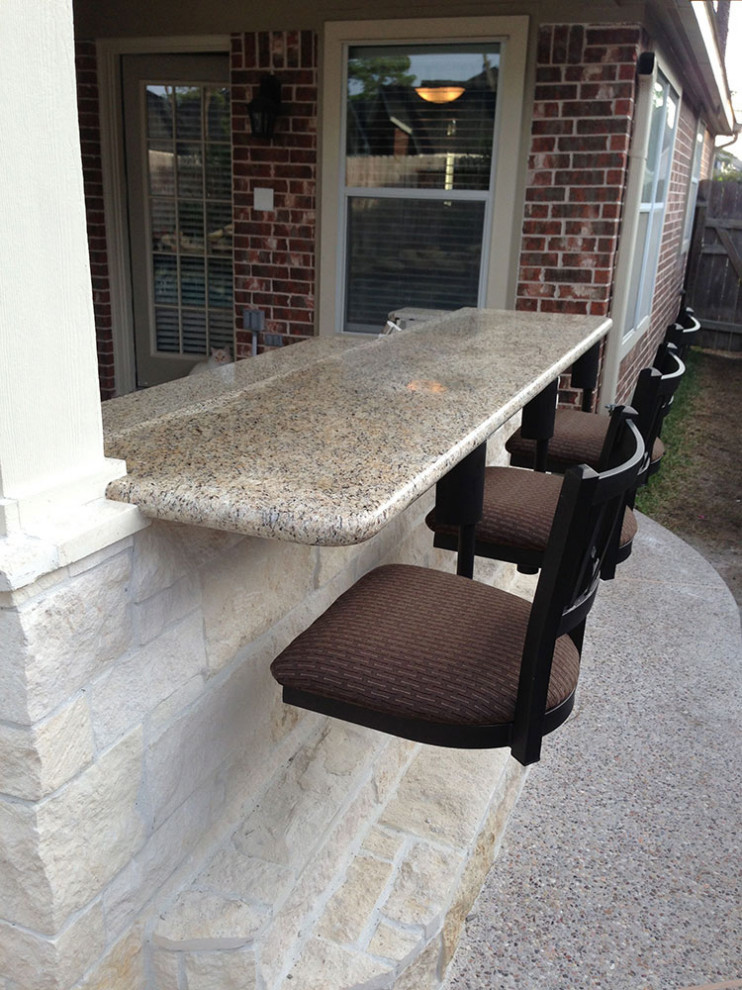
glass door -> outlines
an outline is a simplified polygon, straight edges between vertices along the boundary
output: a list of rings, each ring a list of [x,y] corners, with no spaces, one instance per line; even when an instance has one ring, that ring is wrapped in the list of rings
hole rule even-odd
[[[227,55],[176,55],[172,56],[127,56],[123,58],[123,85],[135,348],[138,387],[152,385],[186,375],[195,362],[208,356],[212,347],[229,346],[234,354],[232,186],[229,69]]]

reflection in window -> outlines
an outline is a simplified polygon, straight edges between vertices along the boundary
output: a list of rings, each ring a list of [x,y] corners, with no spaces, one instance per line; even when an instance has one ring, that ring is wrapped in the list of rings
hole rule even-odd
[[[661,71],[655,81],[652,95],[650,127],[647,155],[643,179],[638,229],[629,282],[624,337],[641,328],[650,315],[669,185],[675,135],[678,117],[679,97]]]
[[[154,289],[156,349],[161,352],[205,355],[212,346],[233,346],[230,96],[228,88],[214,85],[146,85],[147,129],[147,161],[151,247],[151,274]]]
[[[491,189],[500,47],[497,43],[352,47],[348,51],[345,102],[345,195],[346,265],[344,330],[379,330],[391,309],[404,306],[450,309],[478,304],[486,211]]]

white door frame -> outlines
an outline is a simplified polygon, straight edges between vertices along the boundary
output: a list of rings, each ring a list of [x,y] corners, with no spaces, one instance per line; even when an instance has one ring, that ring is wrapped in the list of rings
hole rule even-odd
[[[136,386],[136,377],[127,208],[127,197],[125,173],[122,98],[120,75],[120,57],[129,54],[187,54],[230,51],[230,35],[178,37],[103,39],[97,41],[100,137],[104,208],[114,356],[115,387],[117,396],[132,391]]]

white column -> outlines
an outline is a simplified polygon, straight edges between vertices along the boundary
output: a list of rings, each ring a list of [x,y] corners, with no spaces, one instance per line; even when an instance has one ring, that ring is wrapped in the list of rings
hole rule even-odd
[[[103,495],[107,481],[124,473],[124,463],[104,459],[76,97],[72,10],[72,0],[2,0],[0,7],[0,283],[0,535],[30,531],[62,505],[82,504]]]

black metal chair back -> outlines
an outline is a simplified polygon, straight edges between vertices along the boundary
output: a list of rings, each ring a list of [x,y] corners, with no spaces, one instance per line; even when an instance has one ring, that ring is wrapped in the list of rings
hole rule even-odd
[[[567,633],[581,652],[586,619],[596,595],[604,563],[623,514],[628,494],[634,487],[645,458],[645,446],[635,422],[637,412],[627,407],[618,407],[613,411],[604,449],[606,468],[599,473],[584,464],[566,472],[534,599],[524,649],[511,747],[514,756],[525,764],[538,760],[542,735],[550,730],[544,715],[551,668],[550,658],[557,638]]]
[[[673,344],[677,347],[680,358],[685,358],[689,350],[697,341],[702,326],[691,308],[682,307],[676,320],[667,329],[665,336],[665,342]]]

